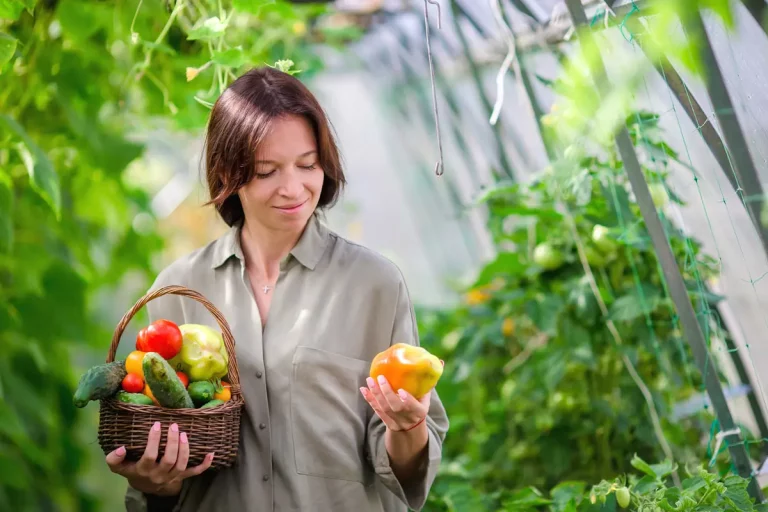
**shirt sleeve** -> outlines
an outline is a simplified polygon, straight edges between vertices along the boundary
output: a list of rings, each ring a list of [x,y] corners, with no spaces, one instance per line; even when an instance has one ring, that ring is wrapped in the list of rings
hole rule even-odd
[[[385,437],[386,427],[379,417],[374,413],[368,425],[367,442],[368,452],[376,474],[384,486],[411,509],[419,511],[424,507],[428,495],[437,473],[442,457],[442,446],[449,424],[446,412],[436,391],[432,389],[430,400],[430,407],[426,421],[428,432],[428,446],[416,479],[405,482],[399,481],[394,475],[385,445]],[[415,319],[415,315],[405,283],[400,279],[391,343],[407,343],[419,346],[418,328]]]

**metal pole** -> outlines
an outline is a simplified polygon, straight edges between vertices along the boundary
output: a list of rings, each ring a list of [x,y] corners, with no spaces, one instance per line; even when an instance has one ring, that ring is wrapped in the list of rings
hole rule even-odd
[[[734,108],[700,13],[696,12],[680,18],[684,25],[700,42],[701,52],[705,67],[705,83],[726,143],[729,150],[729,167],[737,178],[737,193],[741,199],[756,229],[766,255],[768,255],[768,229],[762,226],[760,218],[764,202],[763,189],[749,151],[748,145]]]
[[[726,323],[717,305],[709,305],[713,318],[717,324],[721,326],[722,336],[741,383],[749,387],[749,391],[747,397],[751,409],[758,429],[759,434],[762,439],[768,439],[768,425],[757,395],[757,390],[747,370],[732,334],[727,328]],[[761,451],[764,455],[768,455],[768,444],[762,443]]]
[[[708,351],[705,339],[693,308],[682,276],[673,254],[651,196],[626,126],[622,126],[614,138],[655,250],[687,340],[691,348],[704,380],[706,388],[723,431],[731,431],[736,428],[712,359]],[[764,501],[762,492],[756,479],[752,477],[752,467],[741,433],[737,430],[725,437],[732,459],[738,474],[750,481],[748,489],[750,495],[760,503]],[[610,87],[608,83],[607,72],[590,30],[586,28],[578,31],[578,37],[584,47],[597,56],[590,71],[593,77],[593,81],[601,94],[608,95]],[[566,0],[566,4],[576,26],[586,27],[588,23],[585,11],[579,0]]]
[[[633,39],[652,63],[659,74],[673,93],[691,121],[699,130],[704,140],[735,191],[739,190],[737,182],[730,170],[731,166],[725,145],[714,126],[696,99],[693,93],[687,86],[675,68],[666,56],[660,55],[654,59],[650,53],[646,42],[640,37]]]
[[[764,31],[768,31],[768,5],[765,0],[741,0],[745,7],[750,13],[758,24]]]

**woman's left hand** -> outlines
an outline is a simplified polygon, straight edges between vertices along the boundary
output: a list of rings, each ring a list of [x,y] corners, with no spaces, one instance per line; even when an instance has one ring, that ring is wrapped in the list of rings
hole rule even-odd
[[[360,390],[366,400],[390,431],[406,431],[422,422],[428,414],[431,393],[426,393],[421,399],[417,399],[404,390],[393,390],[384,376],[379,376],[378,383],[371,377],[367,378],[368,389],[361,386]]]

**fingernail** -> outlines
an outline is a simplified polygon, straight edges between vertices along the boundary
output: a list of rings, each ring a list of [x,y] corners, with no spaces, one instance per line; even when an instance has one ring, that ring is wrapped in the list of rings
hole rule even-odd
[[[407,392],[402,389],[401,389],[397,391],[399,396],[402,400],[406,400],[407,396]]]
[[[186,443],[188,442],[187,435],[185,432],[182,432],[180,435],[180,440],[182,443]]]
[[[215,452],[212,452],[208,454],[209,459],[212,460],[213,460],[214,456],[215,456]]]
[[[381,376],[378,376],[378,380],[379,384],[386,384],[386,379],[383,375],[379,375]]]
[[[375,386],[375,382],[373,378],[369,377],[367,379],[367,383],[369,387],[373,387]]]
[[[155,422],[152,428],[155,431],[160,431],[161,425],[161,423],[159,422]]]
[[[117,455],[122,456],[124,455],[126,451],[124,446],[120,446],[116,451]]]
[[[361,393],[365,396],[367,392],[367,388],[363,387],[358,388],[360,389]]]
[[[178,425],[174,423],[174,424],[171,425],[171,431],[174,432],[178,432]]]

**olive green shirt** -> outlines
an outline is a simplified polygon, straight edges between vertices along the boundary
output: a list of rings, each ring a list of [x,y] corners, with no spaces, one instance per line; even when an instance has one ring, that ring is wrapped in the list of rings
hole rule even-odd
[[[430,436],[419,479],[400,483],[393,474],[384,442],[386,427],[361,395],[374,355],[397,342],[419,344],[413,309],[401,271],[391,261],[330,231],[317,217],[313,217],[292,252],[282,262],[264,332],[253,293],[246,273],[237,225],[212,243],[172,263],[160,273],[151,289],[169,285],[182,285],[200,292],[224,314],[234,335],[245,410],[242,418],[238,459],[232,468],[214,471],[186,480],[175,509],[182,512],[234,511],[239,512],[399,512],[422,509],[440,464],[442,442],[449,426],[446,413],[434,389],[427,423]],[[172,295],[152,300],[147,306],[151,322],[163,317],[179,323],[199,323],[217,327],[215,320],[203,306],[192,299]],[[146,496],[129,487],[125,503],[129,512],[147,511]]]

